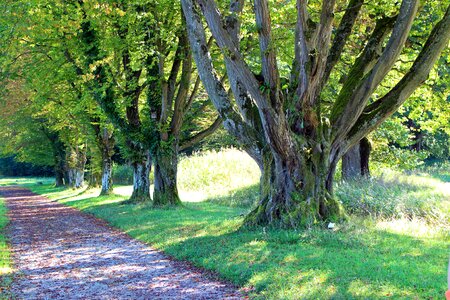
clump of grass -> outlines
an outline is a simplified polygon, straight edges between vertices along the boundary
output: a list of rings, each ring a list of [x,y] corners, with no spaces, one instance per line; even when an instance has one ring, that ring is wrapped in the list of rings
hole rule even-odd
[[[368,179],[364,179],[347,182],[339,182],[336,191],[336,195],[342,202],[348,213],[356,215],[371,216],[377,218],[406,219],[421,219],[434,224],[448,223],[450,200],[450,189],[448,189],[448,184],[441,182],[428,173],[422,172],[414,174],[407,174],[385,169],[379,176]]]

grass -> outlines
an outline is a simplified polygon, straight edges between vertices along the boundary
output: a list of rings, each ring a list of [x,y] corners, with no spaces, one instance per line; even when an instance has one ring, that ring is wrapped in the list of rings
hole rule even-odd
[[[10,297],[9,288],[11,283],[12,277],[12,264],[10,255],[10,251],[7,239],[4,231],[8,221],[6,214],[7,211],[4,200],[0,197],[0,299],[6,299]]]
[[[259,299],[380,299],[384,298],[407,299],[441,299],[446,288],[447,267],[449,251],[450,233],[448,222],[450,201],[446,182],[436,174],[417,173],[408,175],[385,171],[370,182],[338,183],[337,194],[348,210],[355,208],[349,221],[332,231],[315,228],[311,230],[268,230],[263,228],[251,231],[240,229],[243,217],[257,198],[257,187],[258,171],[249,158],[235,150],[217,154],[213,152],[184,159],[180,162],[180,185],[185,202],[183,207],[172,209],[156,209],[143,205],[119,205],[126,195],[96,197],[97,190],[89,190],[83,194],[77,191],[56,189],[46,184],[29,186],[35,191],[108,221],[112,225],[178,259],[190,261],[196,265],[216,272],[226,279],[250,291],[250,296]],[[430,217],[431,210],[425,206],[427,199],[433,209],[439,212],[441,220]],[[382,207],[394,201],[392,212]],[[370,199],[371,206],[366,206],[366,211],[359,208]],[[118,187],[122,194],[126,194],[128,188]],[[375,202],[382,202],[381,208],[375,206]],[[413,214],[402,214],[411,210],[417,212]]]

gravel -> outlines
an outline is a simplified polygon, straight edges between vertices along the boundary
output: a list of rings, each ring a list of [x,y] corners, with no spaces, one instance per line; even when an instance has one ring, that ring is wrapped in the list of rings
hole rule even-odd
[[[45,197],[34,194],[28,190],[20,187],[0,187],[0,194],[7,200],[8,214],[10,221],[7,232],[11,245],[15,269],[12,292],[18,299],[242,299],[243,295],[232,285],[215,280],[213,276],[186,263],[175,261],[146,245],[110,227],[103,221],[71,208],[52,201]]]

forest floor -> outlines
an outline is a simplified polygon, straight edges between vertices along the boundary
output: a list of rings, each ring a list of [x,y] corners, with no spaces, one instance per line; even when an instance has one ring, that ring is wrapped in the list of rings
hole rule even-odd
[[[211,274],[206,274],[188,264],[174,261],[161,253],[136,240],[108,226],[105,222],[71,208],[52,201],[46,197],[40,196],[20,187],[0,187],[0,195],[6,200],[10,222],[7,231],[12,251],[15,272],[9,295],[22,299],[188,299],[239,299],[243,297],[233,286],[213,279]]]

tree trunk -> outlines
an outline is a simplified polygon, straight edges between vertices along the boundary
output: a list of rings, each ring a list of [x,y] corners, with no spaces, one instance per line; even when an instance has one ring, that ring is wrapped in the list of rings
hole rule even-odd
[[[61,142],[56,134],[51,135],[51,137],[49,133],[49,140],[51,141],[54,154],[54,158],[55,166],[54,164],[55,178],[55,187],[62,187],[67,185],[69,181],[65,181],[66,165],[66,146]]]
[[[275,226],[291,228],[310,226],[321,221],[339,219],[342,215],[342,209],[338,202],[333,197],[333,181],[335,164],[329,155],[321,155],[317,158],[306,156],[304,159],[305,163],[300,164],[295,161],[297,160],[285,161],[267,152],[263,154],[263,167],[261,179],[261,200],[257,207],[246,217],[244,224],[248,226]]]
[[[172,142],[172,149],[168,149],[165,151],[160,149],[158,154],[155,157],[154,195],[153,202],[155,206],[167,206],[180,205],[181,201],[178,194],[177,183],[177,167],[178,159],[177,155],[178,151],[176,142]]]
[[[360,143],[358,143],[355,145],[346,152],[342,158],[342,179],[347,181],[356,179],[360,177],[361,175],[361,164],[360,147]]]
[[[87,173],[88,181],[88,188],[96,188],[100,186],[101,176],[102,175],[97,172],[96,173],[93,167],[91,167],[91,170]]]
[[[109,156],[103,157],[102,164],[101,188],[100,196],[101,195],[107,195],[112,194],[113,190],[112,173],[112,157]]]
[[[151,169],[151,161],[150,156],[148,153],[145,158],[141,161],[132,163],[133,173],[133,192],[128,202],[135,203],[151,201],[150,192],[150,179],[149,177]]]
[[[55,186],[58,187],[63,187],[64,185],[64,171],[60,169],[56,166],[55,167]]]
[[[65,155],[64,151],[61,153],[57,153],[55,156],[55,164],[54,168],[55,172],[55,186],[57,187],[61,187],[65,186],[69,182],[65,181]]]
[[[360,142],[360,147],[361,167],[361,175],[367,177],[371,176],[370,175],[370,171],[369,162],[371,150],[371,145],[367,137],[364,137]]]
[[[371,146],[369,140],[365,137],[355,145],[346,152],[342,158],[342,179],[348,181],[357,179],[361,177],[370,176],[369,161]]]
[[[66,160],[67,166],[67,175],[68,183],[69,187],[77,189],[83,187],[84,181],[85,167],[87,159],[86,156],[86,146],[76,146],[71,148],[69,152]]]
[[[100,147],[102,158],[102,171],[101,186],[101,190],[100,195],[108,195],[113,192],[112,169],[112,157],[114,153],[114,147],[115,141],[113,136],[111,132],[107,128],[103,128],[103,130],[98,133],[98,142]]]
[[[84,181],[84,169],[74,168],[69,168],[67,172],[68,174],[68,183],[69,187],[76,189],[81,188],[83,187]]]

